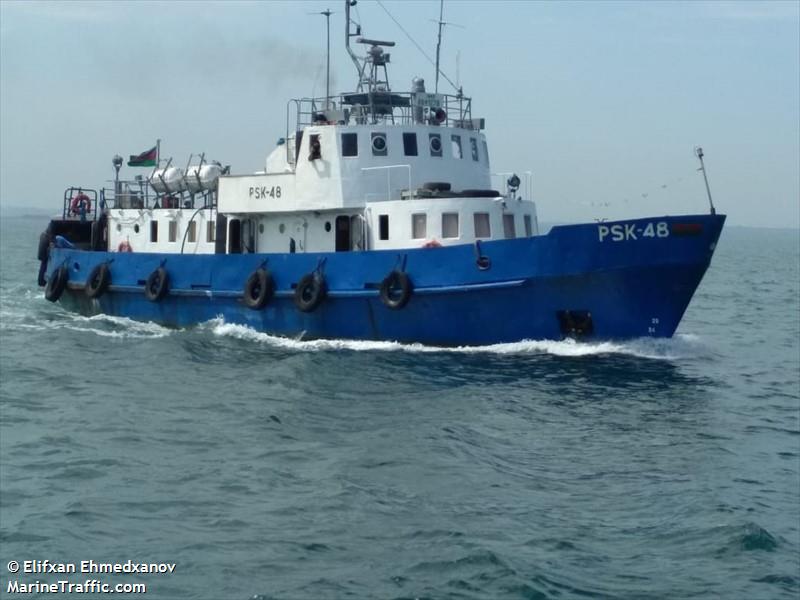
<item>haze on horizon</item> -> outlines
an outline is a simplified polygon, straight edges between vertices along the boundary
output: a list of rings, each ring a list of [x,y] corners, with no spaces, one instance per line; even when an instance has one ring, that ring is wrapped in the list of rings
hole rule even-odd
[[[532,172],[534,196],[542,222],[567,222],[708,211],[708,200],[692,147],[702,144],[715,204],[733,226],[800,227],[800,2],[607,2],[575,3],[446,1],[444,41],[441,69],[473,98],[473,116],[485,117],[493,172]],[[296,2],[22,2],[2,0],[0,4],[0,205],[58,209],[66,186],[101,187],[113,179],[111,156],[137,154],[162,139],[162,155],[184,167],[190,154],[204,152],[241,174],[259,170],[279,137],[286,136],[286,100],[325,93],[325,19],[316,13],[331,8],[332,93],[355,88],[355,70],[344,49],[343,6],[337,0]],[[439,1],[359,1],[353,15],[366,37],[395,40],[389,74],[393,89],[406,92],[414,75],[424,76],[429,92],[434,88],[434,68],[387,13],[387,9],[430,57],[434,57]],[[122,176],[146,175],[150,170],[123,168]],[[442,78],[439,91],[455,93]]]

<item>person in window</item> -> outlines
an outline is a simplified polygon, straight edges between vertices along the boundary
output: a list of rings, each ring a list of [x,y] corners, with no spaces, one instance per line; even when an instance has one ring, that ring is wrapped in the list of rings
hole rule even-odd
[[[309,161],[317,160],[321,158],[321,147],[320,142],[318,136],[311,136],[310,147]]]

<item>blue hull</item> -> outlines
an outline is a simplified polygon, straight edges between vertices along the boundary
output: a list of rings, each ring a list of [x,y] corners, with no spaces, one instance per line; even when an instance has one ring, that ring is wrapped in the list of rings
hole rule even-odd
[[[309,254],[193,255],[101,252],[52,248],[47,268],[47,278],[64,263],[69,266],[69,282],[60,302],[87,314],[103,313],[180,327],[189,326],[221,316],[227,321],[276,335],[416,342],[435,345],[480,345],[532,339],[562,339],[565,335],[563,313],[590,315],[591,325],[583,334],[593,338],[670,337],[674,333],[694,293],[708,267],[725,220],[724,215],[693,215],[554,227],[546,236],[440,248]],[[329,295],[314,312],[300,312],[293,303],[294,287],[302,276],[317,269],[324,273]],[[261,310],[250,309],[243,303],[243,287],[249,275],[262,264],[273,274],[276,296]],[[413,282],[413,294],[405,307],[394,311],[383,304],[377,291],[381,281],[395,268],[404,269]],[[90,300],[84,292],[86,280],[94,266],[108,261],[111,272],[111,287],[98,299]],[[148,275],[162,264],[170,276],[169,294],[157,303],[147,300],[142,288]],[[476,264],[477,252],[491,260],[489,269],[481,270]]]

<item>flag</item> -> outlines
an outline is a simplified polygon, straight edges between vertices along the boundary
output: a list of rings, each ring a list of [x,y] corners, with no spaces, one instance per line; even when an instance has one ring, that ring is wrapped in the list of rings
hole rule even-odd
[[[156,166],[157,156],[157,146],[155,146],[150,149],[137,155],[130,155],[129,157],[128,166],[133,167],[149,167]]]

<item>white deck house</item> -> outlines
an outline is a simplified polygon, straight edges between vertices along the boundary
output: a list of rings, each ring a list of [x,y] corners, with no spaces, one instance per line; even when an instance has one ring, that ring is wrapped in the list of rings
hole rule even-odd
[[[290,101],[287,113],[287,134],[266,158],[264,171],[247,175],[222,175],[201,185],[193,180],[202,164],[183,171],[171,167],[172,182],[166,182],[167,167],[153,172],[148,181],[156,196],[140,185],[141,193],[130,192],[131,184],[118,185],[109,203],[108,249],[139,252],[231,253],[340,252],[473,243],[477,241],[538,235],[535,203],[517,197],[518,179],[502,193],[492,190],[488,148],[481,119],[472,119],[470,98],[426,93],[421,79],[414,79],[411,93],[390,92],[386,81],[378,81],[377,70],[389,60],[380,47],[391,43],[362,41],[371,45],[364,66],[358,92],[334,97]],[[370,77],[362,77],[368,67]]]

